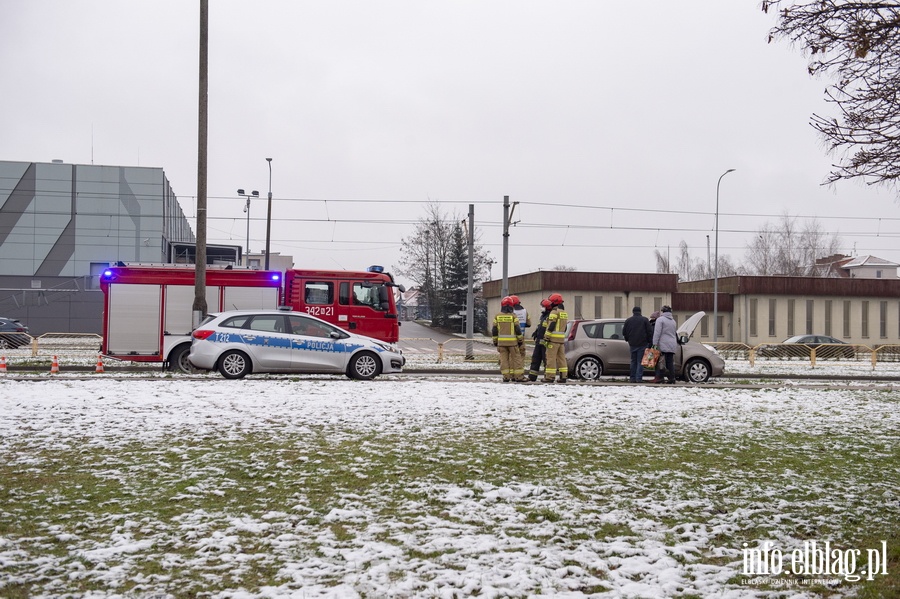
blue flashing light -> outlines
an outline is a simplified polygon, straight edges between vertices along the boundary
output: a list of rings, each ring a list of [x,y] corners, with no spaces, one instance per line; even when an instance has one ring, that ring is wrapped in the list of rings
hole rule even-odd
[[[384,267],[382,266],[377,265],[373,265],[367,268],[368,273],[369,272],[378,273],[383,273],[384,271]]]
[[[113,273],[112,272],[111,270],[106,270],[103,272],[103,276],[106,278],[107,278],[111,277]]]
[[[278,273],[272,275],[272,280],[275,281],[279,281],[280,279],[280,274],[276,274]]]

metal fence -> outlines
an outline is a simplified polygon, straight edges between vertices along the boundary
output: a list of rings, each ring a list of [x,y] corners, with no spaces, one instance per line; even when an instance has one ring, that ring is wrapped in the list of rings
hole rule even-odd
[[[0,333],[0,351],[6,355],[21,358],[35,358],[54,355],[65,356],[69,358],[86,357],[95,359],[100,352],[102,337],[96,334],[84,333],[48,333],[35,337],[27,334],[17,333]]]
[[[705,343],[715,348],[724,359],[747,360],[752,367],[757,361],[780,361],[805,362],[814,368],[817,362],[825,361],[829,362],[844,361],[859,363],[870,363],[874,370],[879,362],[900,362],[900,344],[885,344],[873,346],[858,344],[822,344],[813,346],[802,344],[768,343],[751,346],[741,343]]]
[[[865,345],[861,344],[823,344],[816,346],[798,344],[766,343],[753,346],[741,343],[719,342],[705,344],[715,348],[725,360],[748,361],[752,367],[757,362],[767,363],[788,362],[799,365],[807,364],[814,368],[818,363],[851,362],[857,364],[870,364],[873,370],[880,363],[900,363],[900,344]],[[57,356],[61,360],[90,363],[96,359],[100,351],[102,337],[96,334],[48,333],[35,337],[20,333],[0,333],[0,353],[3,357],[23,360]],[[436,364],[497,364],[499,355],[490,338],[478,337],[473,339],[455,338],[440,342],[430,338],[402,338],[398,344],[407,357],[416,360]],[[526,355],[530,356],[535,345],[530,340],[526,340]]]

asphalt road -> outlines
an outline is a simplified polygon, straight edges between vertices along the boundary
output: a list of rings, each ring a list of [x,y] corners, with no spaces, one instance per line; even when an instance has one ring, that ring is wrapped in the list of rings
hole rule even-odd
[[[413,321],[402,321],[400,328],[400,338],[398,345],[405,354],[438,354],[438,344],[444,344],[445,351],[456,352],[464,351],[467,346],[465,340],[462,336],[450,335],[429,327],[421,325]],[[476,353],[482,353],[495,351],[491,344],[475,343],[473,347]]]

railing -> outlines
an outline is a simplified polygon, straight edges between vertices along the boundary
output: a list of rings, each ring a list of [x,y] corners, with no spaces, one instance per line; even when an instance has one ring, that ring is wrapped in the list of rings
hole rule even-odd
[[[102,338],[100,335],[87,333],[46,333],[37,337],[22,333],[0,333],[0,352],[15,357],[28,357],[32,358],[57,354],[72,357],[80,357],[85,356],[96,358],[100,350]]]
[[[819,363],[851,362],[858,364],[870,363],[873,370],[881,363],[900,363],[900,344],[885,344],[874,346],[859,344],[824,344],[813,346],[799,344],[765,343],[752,346],[742,343],[718,342],[704,344],[714,348],[725,360],[746,361],[753,367],[757,362],[776,363],[782,361],[807,362],[812,369]],[[84,333],[48,333],[35,337],[22,333],[0,333],[0,356],[21,360],[57,356],[73,363],[81,361],[92,364],[100,353],[101,335]],[[498,362],[497,350],[486,336],[472,339],[452,338],[442,342],[429,338],[403,338],[398,344],[407,357],[422,363],[445,364],[494,364]],[[532,354],[534,346],[532,340],[526,339],[526,358]]]
[[[900,344],[886,344],[875,346],[859,344],[821,344],[813,346],[804,344],[766,343],[751,346],[741,343],[732,343],[721,342],[704,344],[714,347],[724,359],[747,360],[752,367],[756,361],[808,361],[813,369],[818,361],[870,362],[873,370],[879,362],[900,362]]]

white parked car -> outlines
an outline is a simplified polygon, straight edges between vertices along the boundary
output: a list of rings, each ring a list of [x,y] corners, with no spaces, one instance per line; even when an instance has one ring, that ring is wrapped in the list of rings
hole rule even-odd
[[[189,361],[195,368],[203,370],[218,370],[225,378],[238,379],[252,373],[292,373],[341,374],[358,379],[372,379],[381,374],[398,373],[406,361],[400,350],[391,344],[367,337],[350,333],[322,320],[304,313],[275,310],[243,310],[212,314],[193,332]]]

